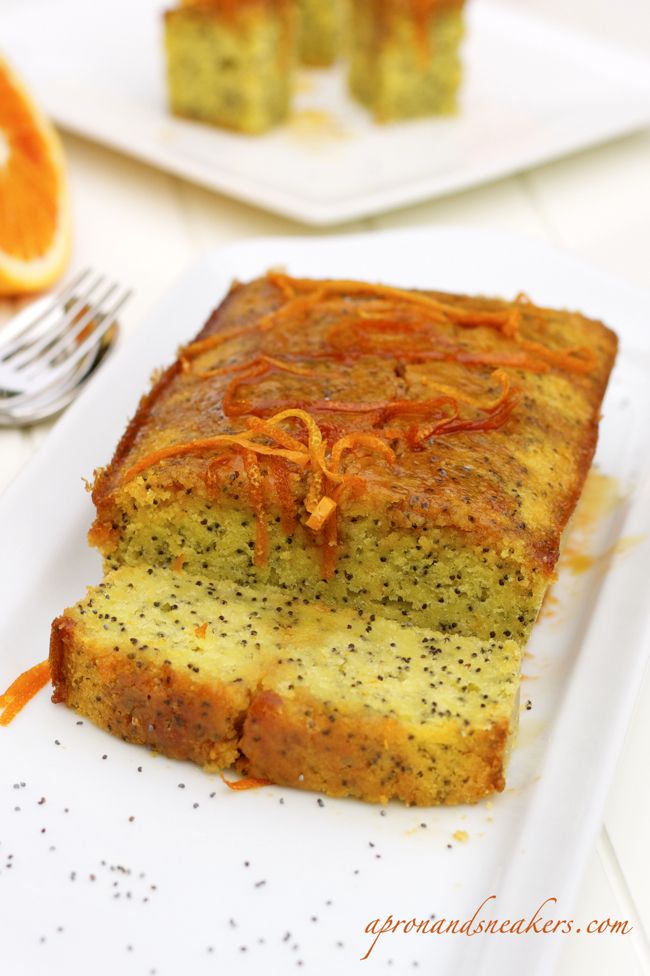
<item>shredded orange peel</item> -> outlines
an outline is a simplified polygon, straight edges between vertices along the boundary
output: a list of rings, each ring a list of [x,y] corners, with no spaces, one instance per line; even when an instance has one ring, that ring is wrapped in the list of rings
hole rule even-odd
[[[425,359],[454,359],[467,365],[494,364],[541,372],[553,367],[572,373],[588,373],[596,366],[597,358],[592,349],[577,346],[557,350],[521,336],[522,311],[531,310],[546,317],[549,312],[517,297],[514,308],[487,310],[441,301],[426,294],[389,286],[345,280],[317,281],[292,277],[276,272],[269,272],[266,279],[280,291],[283,302],[277,309],[249,324],[222,330],[190,344],[180,350],[181,367],[187,371],[192,360],[234,338],[267,332],[281,325],[286,328],[299,326],[305,313],[317,305],[324,311],[338,312],[345,317],[331,328],[328,340],[334,348],[345,349],[347,355],[366,354],[369,350],[366,343],[358,343],[360,331],[383,331],[422,332],[434,325],[455,325],[469,329],[483,327],[492,328],[519,346],[528,356],[482,352],[466,353],[437,333],[436,342],[448,347],[446,355],[439,351],[409,349],[405,357],[400,355],[400,347],[393,343],[384,350],[374,347],[376,353],[389,352],[398,359],[421,356]],[[274,367],[301,375],[297,366],[291,367],[284,361],[262,355],[243,364],[218,368],[199,375],[206,377],[244,371],[254,363],[265,372]],[[418,317],[411,320],[394,320],[395,313],[403,314],[409,310]],[[345,341],[347,332],[352,341]]]
[[[271,273],[266,277],[281,290],[284,296],[312,294],[314,303],[331,295],[346,296],[366,295],[385,300],[394,311],[395,301],[402,307],[406,305],[425,310],[429,321],[440,324],[455,324],[465,328],[489,327],[495,329],[549,365],[572,372],[585,373],[593,370],[597,360],[593,350],[583,347],[572,347],[562,350],[553,350],[540,343],[527,340],[520,335],[522,321],[521,310],[528,307],[540,313],[547,312],[527,302],[517,301],[517,307],[491,311],[476,309],[444,302],[425,294],[384,285],[370,284],[345,280],[335,280],[323,282],[294,278],[276,273]],[[348,303],[348,310],[357,314],[357,308]]]
[[[259,335],[282,326],[284,331],[304,325],[304,316],[314,307],[338,317],[325,337],[330,356],[355,357],[371,354],[389,356],[416,369],[429,361],[450,360],[465,366],[496,366],[490,380],[501,387],[497,395],[485,400],[423,374],[417,379],[441,395],[431,399],[351,403],[331,399],[253,404],[234,396],[241,385],[277,370],[308,379],[322,375],[303,363],[260,352],[246,360],[194,371],[194,376],[203,379],[232,375],[223,392],[222,411],[227,418],[241,417],[245,430],[171,445],[140,458],[125,472],[126,483],[156,464],[182,456],[214,454],[205,479],[217,478],[224,451],[240,453],[246,474],[249,498],[257,520],[255,563],[265,565],[269,552],[267,492],[269,481],[259,466],[264,458],[280,507],[283,528],[289,532],[295,527],[296,504],[289,482],[289,464],[311,474],[303,504],[308,516],[304,523],[315,533],[322,533],[325,575],[331,574],[337,541],[337,514],[345,491],[354,494],[365,489],[365,479],[343,472],[344,453],[361,448],[393,466],[397,457],[387,441],[401,438],[410,449],[421,449],[431,437],[464,432],[493,430],[506,424],[518,401],[518,391],[512,387],[504,366],[542,373],[553,367],[573,373],[587,373],[596,365],[595,352],[577,346],[558,351],[521,336],[522,312],[531,309],[543,315],[551,314],[518,296],[514,308],[487,310],[438,300],[430,295],[389,286],[343,280],[315,281],[269,271],[266,280],[278,290],[282,302],[273,311],[242,326],[224,329],[188,345],[180,351],[181,369],[192,373],[192,361],[206,352],[242,336]],[[329,442],[310,411],[366,414],[372,427],[396,417],[425,416],[425,425],[381,430],[382,436],[364,431],[351,432],[335,439],[336,427],[330,427]],[[518,346],[520,351],[469,351],[438,331],[431,337],[431,326],[452,324],[468,329],[490,327]],[[280,425],[297,422],[304,425],[307,442]],[[406,337],[429,332],[428,347],[415,345]],[[473,420],[461,416],[460,404],[479,412]],[[326,352],[313,350],[302,358],[317,362]],[[377,342],[382,333],[393,337],[393,342]]]
[[[201,379],[205,379],[225,375],[234,372],[247,372],[252,369],[260,369],[258,376],[273,369],[282,371],[303,377],[313,377],[318,374],[313,370],[301,367],[284,360],[263,354],[241,363],[236,363],[194,374]]]
[[[222,771],[220,777],[223,783],[232,791],[244,791],[259,788],[266,786],[271,785],[271,781],[255,777],[247,777],[236,780],[227,780]]]
[[[324,494],[314,508],[309,518],[307,519],[306,524],[309,528],[315,531],[320,531],[327,520],[333,513],[336,509],[337,503],[334,499]]]
[[[49,682],[51,677],[49,661],[45,660],[24,672],[18,677],[0,697],[0,726],[7,726],[30,700]]]
[[[342,469],[344,453],[360,447],[382,458],[391,466],[395,461],[395,452],[378,436],[362,432],[349,433],[338,439],[329,452],[320,427],[307,411],[300,409],[286,409],[265,420],[252,417],[246,420],[250,430],[234,435],[222,435],[169,446],[142,457],[124,475],[125,484],[162,461],[189,455],[203,455],[213,451],[234,450],[242,455],[247,478],[249,497],[257,522],[255,561],[257,565],[265,565],[269,554],[268,517],[265,488],[266,482],[259,465],[258,455],[292,462],[302,469],[310,469],[312,478],[303,504],[309,516],[305,523],[312,531],[319,532],[338,508],[344,486],[359,490],[359,478],[346,475]],[[307,440],[306,444],[278,426],[286,421],[300,421],[306,428]],[[275,444],[261,443],[255,439],[262,436]],[[287,505],[288,487],[285,482],[284,500]],[[338,497],[332,497],[338,489]]]
[[[442,393],[458,402],[485,412],[493,410],[500,405],[511,389],[510,377],[501,369],[497,369],[492,373],[490,378],[492,382],[500,384],[501,388],[498,395],[491,400],[484,401],[463,392],[452,386],[441,383],[426,375],[418,376],[418,380],[425,385]]]

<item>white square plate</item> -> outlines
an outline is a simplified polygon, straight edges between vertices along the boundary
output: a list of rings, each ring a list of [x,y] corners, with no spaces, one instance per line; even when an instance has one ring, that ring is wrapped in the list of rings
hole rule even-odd
[[[459,116],[380,126],[346,96],[344,71],[305,72],[300,80],[293,121],[267,136],[252,138],[173,118],[166,110],[161,15],[165,0],[107,0],[89,5],[83,0],[4,0],[0,44],[4,52],[26,76],[45,108],[64,127],[218,191],[309,224],[326,225],[367,216],[492,180],[650,124],[650,68],[639,58],[490,0],[469,2],[463,57],[467,73]]]
[[[287,973],[299,969],[314,976],[356,973],[371,940],[363,929],[375,918],[470,918],[486,897],[496,896],[481,913],[487,918],[530,918],[546,897],[557,897],[543,918],[571,918],[573,897],[602,816],[603,803],[642,669],[648,637],[650,485],[649,296],[609,279],[538,243],[456,228],[322,239],[256,240],[210,253],[187,274],[69,410],[0,504],[1,687],[46,655],[50,620],[101,575],[99,558],[84,543],[93,510],[81,479],[106,462],[154,367],[172,359],[177,346],[195,333],[235,276],[245,280],[281,263],[297,275],[359,277],[398,284],[513,296],[523,288],[536,302],[581,309],[608,322],[621,337],[621,351],[607,397],[597,460],[601,475],[615,479],[618,500],[593,526],[584,546],[596,557],[590,570],[574,578],[565,565],[555,590],[555,614],[539,623],[530,642],[523,696],[528,699],[504,794],[474,807],[418,809],[329,799],[278,787],[233,794],[214,776],[115,740],[41,694],[0,735],[0,961],[14,973],[122,976]],[[427,935],[382,935],[363,972],[412,972],[447,974],[546,974],[565,937]]]

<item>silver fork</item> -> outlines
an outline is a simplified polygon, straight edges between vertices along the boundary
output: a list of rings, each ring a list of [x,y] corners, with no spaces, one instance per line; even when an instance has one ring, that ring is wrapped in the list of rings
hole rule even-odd
[[[115,317],[132,293],[86,268],[59,295],[42,298],[26,308],[0,329],[0,426],[27,426],[60,411],[69,404],[112,347],[117,332]]]

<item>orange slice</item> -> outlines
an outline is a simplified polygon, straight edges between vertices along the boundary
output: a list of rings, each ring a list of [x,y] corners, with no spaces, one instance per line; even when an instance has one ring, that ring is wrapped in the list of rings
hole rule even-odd
[[[33,102],[15,75],[0,58],[0,295],[12,295],[39,290],[51,284],[61,273],[66,263],[70,248],[70,214],[62,146],[57,133]]]

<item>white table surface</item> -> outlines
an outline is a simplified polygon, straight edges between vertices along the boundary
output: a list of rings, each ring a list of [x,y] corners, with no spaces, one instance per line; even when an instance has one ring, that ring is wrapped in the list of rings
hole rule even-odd
[[[174,280],[205,250],[252,236],[311,233],[297,224],[212,194],[71,136],[65,136],[75,217],[75,244],[71,272],[89,263],[134,286],[137,292],[122,317],[124,336],[136,329],[143,316]],[[539,237],[643,288],[650,286],[650,130],[481,188],[344,227],[337,232],[451,223],[508,231]],[[635,976],[650,973],[650,944],[646,932],[650,925],[650,766],[647,755],[650,744],[650,671],[647,667],[607,804],[602,830],[589,862],[572,917],[583,919],[629,919],[635,927],[628,936],[567,936],[557,976]],[[512,0],[650,55],[650,0],[571,0]],[[25,431],[0,431],[0,491],[15,477],[49,433],[49,424]],[[0,301],[0,323],[20,307],[20,302]]]

